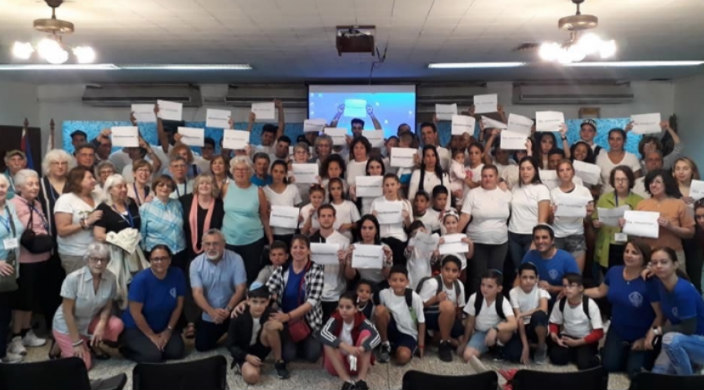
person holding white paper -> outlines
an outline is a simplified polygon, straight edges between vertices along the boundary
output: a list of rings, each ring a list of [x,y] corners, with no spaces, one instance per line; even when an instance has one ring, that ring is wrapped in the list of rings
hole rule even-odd
[[[346,169],[346,164],[342,156],[336,153],[329,156],[322,164],[319,172],[320,180],[320,184],[325,190],[325,198],[328,198],[327,187],[330,179],[337,178],[343,179],[344,191],[346,193],[348,192],[349,188],[348,184],[344,177]]]
[[[305,235],[311,235],[319,229],[319,222],[317,218],[317,209],[324,203],[325,193],[325,189],[319,185],[314,184],[310,187],[309,194],[310,202],[302,207],[301,207],[299,220],[300,222],[301,233]]]
[[[584,271],[586,256],[586,241],[585,241],[583,217],[571,217],[555,216],[552,226],[555,233],[555,244],[558,249],[562,249],[570,253],[575,259],[581,272]],[[566,197],[584,199],[592,199],[591,192],[584,186],[573,183],[573,179],[575,174],[572,163],[568,160],[563,160],[557,166],[557,172],[560,183],[559,186],[551,190],[551,196],[553,203],[553,214],[557,213],[558,205],[554,202],[561,197]],[[589,218],[594,210],[594,205],[593,201],[589,201],[586,205],[583,216]]]
[[[681,157],[684,151],[684,147],[678,134],[673,130],[668,121],[662,121],[660,125],[664,132],[672,138],[673,149],[666,155],[663,154],[663,143],[660,139],[666,136],[656,135],[644,135],[638,145],[638,151],[644,159],[650,151],[659,151],[663,156],[663,165],[667,170],[674,166],[675,160]],[[647,174],[648,170],[645,161],[641,160],[641,166],[643,170],[643,174]],[[626,131],[630,130],[633,124],[629,123],[626,127]]]
[[[363,119],[357,118],[353,118],[350,124],[353,137],[361,136],[362,131],[364,130],[365,123]],[[371,118],[373,123],[374,129],[378,130],[382,130],[383,128],[381,124],[374,114],[373,107],[369,103],[366,107],[367,115]],[[338,123],[340,119],[343,115],[345,111],[345,104],[343,103],[338,106],[337,112],[330,124],[330,127],[337,127]]]
[[[389,275],[389,271],[393,263],[393,253],[390,247],[381,241],[380,232],[380,226],[376,217],[370,214],[367,214],[362,216],[358,223],[359,241],[349,247],[346,255],[345,268],[345,276],[348,281],[353,281],[358,275],[361,280],[372,282],[372,289],[374,292],[379,291],[382,284]],[[381,269],[362,268],[358,269],[352,267],[352,254],[354,251],[354,245],[381,245],[384,255],[384,259]]]
[[[537,224],[547,224],[550,212],[550,193],[548,188],[541,182],[536,162],[530,157],[524,157],[519,163],[519,184],[512,189],[511,206],[511,216],[509,220],[509,249],[515,269],[517,269],[523,257],[530,247],[532,240],[532,228]]]
[[[601,178],[603,183],[602,190],[602,194],[613,191],[613,187],[608,184],[611,170],[620,165],[626,165],[630,167],[636,178],[640,177],[642,173],[640,163],[635,155],[629,152],[625,151],[624,147],[626,140],[626,133],[623,129],[615,128],[608,132],[609,151],[600,153],[597,157],[596,163],[601,169]]]
[[[346,291],[347,283],[345,276],[345,263],[347,255],[347,249],[350,244],[350,239],[339,232],[334,226],[336,224],[337,214],[335,208],[328,204],[320,206],[317,210],[318,221],[320,225],[320,229],[310,237],[311,243],[319,243],[336,244],[339,246],[338,253],[339,264],[327,264],[323,265],[324,271],[324,285],[321,299],[323,312],[323,321],[326,321],[335,310],[340,296]]]
[[[373,148],[366,137],[360,136],[355,138],[354,138],[350,145],[350,159],[347,164],[345,177],[349,186],[355,186],[355,180],[357,176],[364,176],[369,154]]]
[[[642,200],[636,207],[636,211],[653,211],[661,213],[658,222],[660,226],[657,239],[647,238],[643,239],[654,249],[661,247],[672,248],[676,253],[682,270],[686,272],[686,260],[681,239],[693,238],[694,232],[694,220],[692,214],[682,199],[674,179],[666,170],[655,170],[646,175],[645,184],[652,198]]]
[[[481,187],[470,190],[463,202],[459,224],[460,231],[465,231],[474,243],[474,255],[469,264],[469,275],[467,291],[471,293],[478,291],[481,281],[481,275],[489,269],[503,269],[504,262],[508,249],[508,232],[507,223],[510,213],[511,192],[499,187],[498,182],[498,169],[493,165],[485,165],[481,174]]]
[[[284,134],[285,126],[284,111],[282,103],[279,99],[273,100],[278,113],[278,126],[271,124],[263,124],[260,135],[260,144],[254,148],[254,152],[263,152],[272,155],[274,151],[274,144],[276,140]],[[253,129],[256,118],[255,112],[250,112],[248,119],[248,124],[247,131],[251,133]]]
[[[343,194],[343,184],[342,179],[337,178],[331,179],[328,185],[329,203],[336,211],[335,225],[335,229],[340,231],[344,236],[351,240],[352,238],[352,230],[356,229],[356,224],[360,217],[359,211],[356,205],[350,200],[344,199]]]
[[[271,165],[271,171],[272,183],[262,188],[270,206],[282,206],[293,207],[302,202],[298,187],[294,184],[288,184],[286,178],[287,178],[288,166],[285,162],[278,160]],[[289,244],[292,237],[295,232],[295,229],[273,226],[272,231],[274,240],[279,240]]]
[[[557,147],[557,141],[554,132],[541,132],[539,133],[535,133],[534,137],[536,141],[533,145],[534,148],[533,153],[539,163],[539,167],[543,169],[548,169],[550,151]],[[570,158],[570,150],[566,135],[567,131],[565,123],[561,124],[559,132],[561,137],[562,145],[562,149],[565,153],[565,158]]]
[[[592,225],[597,231],[596,239],[594,247],[594,261],[599,264],[605,275],[607,269],[614,265],[619,265],[623,264],[623,253],[627,237],[622,237],[621,228],[617,226],[611,226],[603,225],[599,219],[599,209],[611,209],[626,206],[633,210],[643,198],[632,191],[634,180],[634,176],[632,170],[627,166],[624,165],[613,168],[608,181],[615,190],[602,194],[599,198],[596,205],[596,209],[591,215]]]
[[[186,163],[186,175],[188,179],[192,179],[202,172],[201,171],[199,165],[202,165],[200,156],[195,156],[189,146],[179,142],[176,143],[171,149],[169,153],[169,161],[176,157],[181,157]]]
[[[384,163],[382,159],[375,156],[373,156],[368,159],[365,170],[367,176],[384,176],[386,172]],[[371,212],[371,205],[374,199],[373,197],[361,197],[361,215],[367,214]],[[356,187],[350,187],[349,195],[352,200],[360,204],[356,195]]]
[[[423,122],[420,126],[420,133],[423,145],[435,146],[436,150],[436,154],[441,167],[445,171],[448,169],[451,158],[449,150],[439,145],[439,141],[437,132],[437,128],[435,124],[430,122]]]
[[[432,145],[425,145],[422,149],[422,161],[419,168],[414,170],[412,174],[409,186],[408,197],[413,199],[417,191],[422,190],[429,192],[437,185],[441,185],[447,188],[449,193],[450,180],[448,175],[444,172],[440,162],[436,147]]]
[[[400,191],[400,182],[397,176],[390,174],[386,174],[383,181],[384,195],[375,199],[372,203],[371,212],[376,218],[378,209],[384,205],[398,205],[401,209],[401,216],[402,222],[391,224],[382,224],[380,230],[380,234],[384,242],[390,246],[393,252],[394,258],[394,264],[405,264],[404,248],[408,239],[405,228],[409,226],[411,222],[412,212],[412,207],[409,201],[401,196]]]
[[[464,284],[466,284],[467,278],[467,259],[474,257],[474,242],[461,230],[459,224],[460,216],[452,209],[445,213],[442,220],[444,231],[438,243],[438,248],[447,242],[457,242],[454,238],[450,241],[445,241],[450,239],[446,236],[462,236],[459,242],[467,244],[468,248],[467,252],[461,253],[450,253],[460,259],[461,262],[459,279]]]

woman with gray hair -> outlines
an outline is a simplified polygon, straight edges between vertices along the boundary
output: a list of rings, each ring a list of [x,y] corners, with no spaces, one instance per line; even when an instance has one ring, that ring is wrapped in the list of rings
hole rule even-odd
[[[52,297],[47,295],[53,293],[46,289],[47,281],[50,276],[49,262],[50,251],[53,246],[52,241],[38,239],[35,235],[34,246],[40,245],[40,240],[48,244],[45,251],[37,252],[43,249],[38,247],[27,248],[23,246],[19,258],[19,268],[18,289],[13,294],[12,305],[13,313],[12,340],[9,348],[10,352],[23,355],[27,353],[25,347],[39,347],[46,343],[45,339],[37,337],[31,327],[32,309],[37,302],[46,314]],[[9,201],[14,205],[18,220],[15,224],[24,226],[26,230],[31,230],[38,236],[42,235],[46,238],[52,238],[48,234],[48,223],[39,203],[36,199],[40,188],[39,177],[36,171],[29,169],[22,169],[15,174],[14,182],[19,194]],[[52,310],[57,310],[55,305]]]
[[[103,202],[95,209],[102,211],[102,217],[94,224],[93,231],[93,235],[96,240],[102,242],[106,240],[107,233],[112,232],[119,232],[126,228],[140,229],[140,221],[139,209],[133,200],[127,196],[127,183],[121,175],[114,174],[106,178],[103,188],[104,195]]]
[[[54,149],[47,152],[42,161],[42,167],[43,177],[40,183],[41,187],[39,192],[38,199],[42,206],[45,215],[48,216],[49,229],[53,237],[56,238],[56,234],[54,214],[54,206],[57,200],[64,192],[67,182],[68,174],[69,170],[75,166],[75,161],[72,156],[62,149]]]
[[[0,174],[0,275],[11,278],[18,278],[17,260],[20,255],[20,249],[17,241],[25,228],[19,222],[18,218],[15,212],[13,204],[7,202],[7,198],[10,186],[10,183],[6,176]],[[2,291],[0,294],[0,363],[14,363],[22,361],[22,355],[13,353],[6,347],[7,335],[9,328],[11,311],[10,306],[12,293],[8,291]]]
[[[67,275],[62,285],[60,294],[63,300],[61,305],[55,314],[53,322],[53,332],[54,338],[61,351],[61,357],[65,358],[74,356],[82,358],[88,369],[92,368],[91,347],[96,348],[102,341],[116,343],[120,334],[124,328],[123,322],[117,317],[111,315],[113,302],[117,292],[115,276],[105,268],[110,260],[108,247],[102,243],[93,243],[88,246],[84,256],[85,266]],[[105,354],[95,350],[96,358],[105,358]]]
[[[273,237],[269,222],[269,206],[263,190],[250,182],[252,174],[252,166],[248,157],[238,156],[231,160],[230,167],[233,179],[228,185],[226,194],[223,199],[225,213],[222,232],[225,237],[228,249],[237,253],[244,259],[247,276],[247,283],[251,284],[255,279],[263,265],[261,261],[261,257],[265,246],[273,242]]]

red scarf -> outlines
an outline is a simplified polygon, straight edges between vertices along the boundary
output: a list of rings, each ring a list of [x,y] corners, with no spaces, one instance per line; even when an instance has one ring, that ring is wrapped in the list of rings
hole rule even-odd
[[[193,197],[191,204],[189,216],[189,222],[191,229],[191,234],[192,248],[195,254],[199,254],[203,252],[202,246],[198,247],[197,243],[198,239],[198,216],[197,218],[199,205],[198,200],[198,195],[194,192]],[[207,213],[205,219],[203,228],[203,232],[206,232],[210,227],[215,200],[213,197],[207,206]]]

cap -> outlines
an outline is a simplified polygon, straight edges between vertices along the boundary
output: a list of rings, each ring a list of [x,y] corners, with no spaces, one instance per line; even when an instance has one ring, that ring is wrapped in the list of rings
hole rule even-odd
[[[580,128],[585,125],[587,125],[591,126],[594,130],[596,133],[597,129],[596,123],[594,120],[590,119],[586,119],[580,124]]]
[[[70,132],[70,137],[72,138],[77,135],[81,135],[86,139],[87,139],[87,135],[84,131],[80,130],[76,130],[71,133]]]
[[[247,295],[250,298],[270,298],[270,292],[266,285],[263,285],[262,283],[255,281],[250,286],[249,291]]]
[[[26,156],[24,152],[20,150],[16,149],[12,150],[10,150],[6,152],[5,157],[5,159],[8,159],[14,156],[19,155],[22,159],[26,159]]]

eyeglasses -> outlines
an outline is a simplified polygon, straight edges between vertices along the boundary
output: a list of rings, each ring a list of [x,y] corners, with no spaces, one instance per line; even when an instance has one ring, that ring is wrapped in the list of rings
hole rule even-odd
[[[614,182],[628,182],[628,178],[614,178]]]
[[[160,257],[152,257],[150,260],[150,262],[163,262],[168,261],[171,259],[167,256],[164,256]]]
[[[93,263],[99,263],[106,264],[111,260],[109,259],[97,257],[89,257],[89,261]]]

